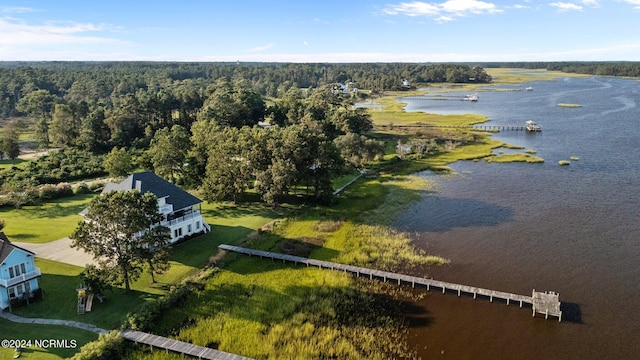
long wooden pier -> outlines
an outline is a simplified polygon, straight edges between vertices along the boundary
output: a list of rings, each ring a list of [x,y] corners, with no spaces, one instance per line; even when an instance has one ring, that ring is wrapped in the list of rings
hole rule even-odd
[[[267,258],[300,264],[351,273],[359,277],[363,276],[384,281],[392,281],[400,285],[423,286],[428,292],[432,288],[441,289],[442,293],[455,292],[459,296],[463,294],[472,295],[475,300],[478,295],[488,298],[492,303],[494,299],[504,300],[508,306],[512,302],[517,303],[521,307],[525,304],[531,305],[533,310],[533,317],[538,313],[545,314],[546,319],[549,315],[556,316],[561,321],[562,312],[560,308],[559,295],[553,292],[537,292],[533,289],[532,296],[528,296],[493,290],[424,278],[402,274],[331,262],[283,254],[251,249],[230,245],[220,244],[219,249],[262,258]]]
[[[195,357],[199,359],[218,360],[253,360],[250,358],[224,352],[209,348],[196,345],[151,334],[133,330],[124,330],[120,333],[124,338],[137,344],[139,343],[149,345],[153,347],[162,349]]]
[[[476,95],[416,95],[414,96],[409,96],[401,97],[400,100],[406,99],[407,100],[424,100],[445,101],[467,101],[476,102],[480,98]]]
[[[455,129],[465,129],[481,131],[526,131],[526,126],[522,125],[458,125],[436,124],[396,124],[392,125],[377,125],[377,127],[383,127],[406,128],[432,128]]]

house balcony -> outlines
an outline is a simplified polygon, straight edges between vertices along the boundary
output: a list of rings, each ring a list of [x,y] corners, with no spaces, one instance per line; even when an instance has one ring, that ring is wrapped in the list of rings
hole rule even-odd
[[[25,282],[37,277],[41,276],[41,272],[39,268],[33,268],[35,269],[31,271],[9,279],[4,279],[0,278],[0,286],[7,288],[20,283]]]
[[[161,222],[161,225],[164,226],[171,228],[173,226],[193,219],[198,217],[202,217],[200,211],[195,210],[191,212],[180,217],[175,218],[169,221],[165,221]]]

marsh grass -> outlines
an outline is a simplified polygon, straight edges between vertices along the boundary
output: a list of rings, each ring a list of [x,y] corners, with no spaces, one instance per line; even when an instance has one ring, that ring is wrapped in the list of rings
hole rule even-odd
[[[381,110],[370,113],[372,120],[376,125],[387,125],[394,124],[398,125],[405,124],[420,123],[438,125],[471,125],[484,122],[489,119],[485,116],[473,114],[455,115],[446,115],[430,114],[422,112],[407,112],[404,110],[406,103],[398,101],[398,98],[410,95],[406,93],[395,93],[375,100],[381,105]]]
[[[208,281],[204,290],[187,300],[186,306],[169,310],[165,315],[163,324],[156,330],[169,333],[181,340],[259,359],[317,359],[321,358],[358,359],[416,358],[403,339],[405,328],[399,315],[399,302],[392,297],[360,284],[357,280],[343,273],[265,261],[258,261],[245,257],[239,258]],[[151,358],[137,352],[129,358]]]
[[[571,108],[579,108],[583,106],[579,104],[562,103],[558,103],[558,106],[562,107]]]
[[[536,156],[532,156],[529,154],[506,154],[498,156],[493,156],[485,158],[485,162],[501,162],[503,163],[508,162],[515,162],[538,163],[543,163],[544,159]]]

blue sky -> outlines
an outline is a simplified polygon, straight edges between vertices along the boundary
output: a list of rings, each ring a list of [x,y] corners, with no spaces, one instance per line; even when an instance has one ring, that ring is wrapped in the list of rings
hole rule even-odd
[[[307,1],[303,0],[258,1],[254,0],[208,0],[156,1],[130,0],[93,1],[89,0],[21,1],[0,0],[0,60],[102,60],[336,62],[557,61],[640,60],[640,0],[518,0],[510,1],[450,0],[446,1],[346,0]]]

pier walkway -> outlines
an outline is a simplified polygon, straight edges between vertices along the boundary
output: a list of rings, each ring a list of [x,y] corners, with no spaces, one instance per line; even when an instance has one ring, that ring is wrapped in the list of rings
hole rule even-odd
[[[447,100],[460,101],[466,101],[477,102],[479,98],[476,94],[471,94],[469,95],[423,95],[407,96],[399,98],[400,101],[405,100],[428,100],[443,101]]]
[[[262,258],[266,258],[310,266],[346,272],[354,274],[358,277],[363,276],[384,281],[392,281],[400,285],[423,286],[428,292],[432,288],[440,289],[444,293],[448,291],[457,293],[458,297],[463,294],[472,295],[475,300],[478,295],[488,298],[492,303],[494,299],[504,300],[508,306],[512,302],[517,303],[521,307],[525,304],[531,305],[533,310],[533,317],[538,313],[545,314],[546,319],[549,315],[556,316],[561,321],[562,312],[560,308],[559,295],[553,292],[537,292],[533,289],[532,296],[528,296],[493,290],[452,283],[430,279],[349,265],[289,255],[245,248],[231,245],[220,244],[219,249]]]
[[[383,128],[391,127],[396,128],[431,128],[454,129],[466,129],[480,131],[525,131],[527,130],[525,125],[458,125],[436,124],[395,124],[393,125],[376,125],[376,127]]]
[[[224,352],[209,348],[200,346],[185,342],[138,331],[130,330],[124,330],[120,333],[124,338],[137,344],[145,344],[153,347],[162,349],[195,357],[199,359],[218,360],[250,360],[251,358]]]

